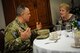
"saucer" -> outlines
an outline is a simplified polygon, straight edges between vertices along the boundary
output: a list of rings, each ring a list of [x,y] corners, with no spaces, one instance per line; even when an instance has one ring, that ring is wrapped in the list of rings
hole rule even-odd
[[[74,42],[71,46],[71,47],[76,48],[80,48],[80,45],[76,46]]]

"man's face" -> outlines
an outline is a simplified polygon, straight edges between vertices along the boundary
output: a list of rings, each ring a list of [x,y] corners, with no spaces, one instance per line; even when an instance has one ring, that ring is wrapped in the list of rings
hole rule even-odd
[[[64,8],[60,8],[60,14],[62,18],[65,18],[68,13],[68,11]]]
[[[24,8],[26,9],[24,10],[22,16],[25,22],[29,22],[30,16],[31,18],[30,10],[28,8]]]

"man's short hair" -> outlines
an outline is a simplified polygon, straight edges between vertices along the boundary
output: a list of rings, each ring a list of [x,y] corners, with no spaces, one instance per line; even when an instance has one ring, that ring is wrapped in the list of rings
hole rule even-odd
[[[17,7],[16,11],[16,15],[19,16],[20,16],[25,9],[26,6],[22,4],[21,4]]]

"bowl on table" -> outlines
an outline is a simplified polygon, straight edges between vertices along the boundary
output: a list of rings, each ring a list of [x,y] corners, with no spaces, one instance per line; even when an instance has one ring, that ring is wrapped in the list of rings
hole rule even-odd
[[[36,38],[39,39],[44,39],[49,37],[49,33],[50,33],[49,29],[41,29],[43,30],[39,30],[36,32],[40,35]]]

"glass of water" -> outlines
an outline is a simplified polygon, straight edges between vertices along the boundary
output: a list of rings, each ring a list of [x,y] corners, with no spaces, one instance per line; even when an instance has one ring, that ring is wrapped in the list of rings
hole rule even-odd
[[[55,27],[56,31],[60,31],[61,29],[61,25],[55,25]]]
[[[66,37],[69,37],[69,34],[67,33],[71,32],[71,26],[68,22],[65,27],[66,29]]]
[[[61,35],[61,25],[55,25],[56,32],[60,35]]]
[[[71,26],[68,22],[66,25],[66,31],[69,32],[71,31]]]

